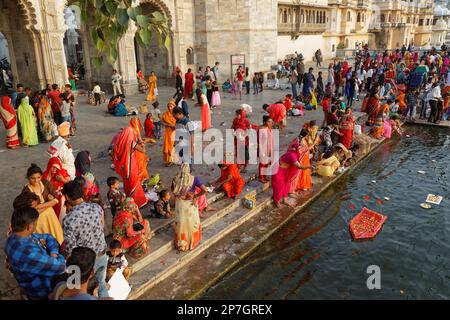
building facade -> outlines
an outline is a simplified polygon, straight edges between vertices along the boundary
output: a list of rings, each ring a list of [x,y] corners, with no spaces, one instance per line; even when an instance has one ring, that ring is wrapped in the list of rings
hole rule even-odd
[[[105,62],[98,70],[90,63],[97,53],[89,35],[93,25],[79,23],[79,9],[67,0],[0,0],[0,53],[9,59],[14,80],[33,87],[43,87],[48,83],[65,84],[67,80],[69,67],[79,70],[81,74],[80,86],[90,90],[94,81],[98,81],[106,91],[111,89],[111,69],[116,68],[123,77],[123,85],[126,92],[131,93],[137,90],[136,70],[140,68],[147,77],[154,70],[162,84],[172,83],[172,73],[177,65],[184,71],[220,62],[219,80],[223,81],[232,76],[233,72],[239,64],[245,65],[252,72],[267,72],[280,60],[296,51],[304,54],[306,60],[311,60],[316,50],[321,48],[324,58],[334,57],[337,51],[343,49],[354,49],[357,44],[369,44],[370,48],[391,49],[406,44],[414,43],[416,47],[431,45],[432,39],[434,6],[432,0],[410,0],[406,1],[382,0],[139,0],[145,14],[151,15],[155,10],[161,12],[168,20],[171,41],[169,49],[160,47],[155,36],[147,48],[138,47],[135,39],[136,27],[130,24],[129,29],[118,45],[118,59],[113,67]]]

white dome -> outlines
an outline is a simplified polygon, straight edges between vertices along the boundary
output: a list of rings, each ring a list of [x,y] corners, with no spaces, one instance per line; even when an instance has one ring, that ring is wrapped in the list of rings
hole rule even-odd
[[[434,10],[434,15],[437,16],[442,16],[443,14],[443,8],[440,6],[436,6]]]

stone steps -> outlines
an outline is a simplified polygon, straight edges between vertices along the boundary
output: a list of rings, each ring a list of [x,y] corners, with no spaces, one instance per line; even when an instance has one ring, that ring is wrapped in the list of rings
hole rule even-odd
[[[135,273],[144,268],[149,264],[174,249],[174,234],[172,228],[173,219],[152,219],[151,224],[153,236],[149,243],[150,253],[144,256],[139,259],[135,259],[127,255],[130,267],[132,267],[133,273]],[[213,224],[232,211],[241,206],[241,199],[248,195],[257,194],[266,190],[270,187],[269,183],[264,184],[258,183],[258,187],[253,187],[247,186],[245,190],[249,190],[243,192],[240,197],[234,200],[225,198],[223,194],[214,195],[208,198],[209,205],[218,209],[217,211],[204,213],[205,217],[202,220],[202,228],[204,229]],[[155,221],[161,222],[158,227],[154,228],[153,225]]]
[[[202,221],[202,240],[198,247],[191,251],[185,252],[180,252],[175,250],[173,242],[173,230],[167,230],[158,234],[155,238],[150,241],[150,245],[160,245],[159,249],[151,254],[136,262],[132,265],[133,273],[130,279],[130,283],[132,290],[128,299],[136,299],[145,292],[188,264],[195,258],[211,246],[216,243],[238,227],[271,205],[271,191],[269,190],[270,184],[266,183],[247,192],[244,192],[240,198],[235,200],[229,199],[224,199],[216,203],[216,205],[222,205],[223,209],[213,213]],[[241,199],[245,196],[251,194],[256,194],[257,198],[257,206],[251,210],[244,208],[241,204]]]

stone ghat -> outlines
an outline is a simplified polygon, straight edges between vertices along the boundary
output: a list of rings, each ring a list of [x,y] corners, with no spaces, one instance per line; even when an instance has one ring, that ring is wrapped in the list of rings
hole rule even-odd
[[[195,299],[219,280],[243,259],[250,254],[261,244],[286,224],[292,217],[301,212],[335,182],[356,168],[362,161],[370,156],[386,139],[378,140],[372,139],[372,148],[366,155],[355,157],[351,166],[344,171],[331,178],[324,178],[313,175],[313,188],[302,194],[293,203],[294,207],[284,207],[277,209],[273,207],[271,198],[272,194],[269,184],[259,185],[244,193],[241,198],[250,193],[257,194],[257,206],[252,210],[243,208],[240,199],[233,200],[223,199],[217,201],[214,206],[221,209],[212,216],[203,221],[204,232],[202,242],[195,250],[187,252],[179,252],[174,249],[173,242],[173,231],[166,229],[159,237],[164,239],[164,249],[158,249],[160,253],[152,253],[144,262],[140,261],[133,266],[133,274],[130,279],[132,291],[128,299]],[[154,239],[149,243],[153,248],[158,240]]]
[[[428,122],[427,120],[417,119],[414,121],[406,121],[407,124],[411,124],[418,125],[435,127],[450,128],[450,121],[446,121],[444,120],[437,123]]]

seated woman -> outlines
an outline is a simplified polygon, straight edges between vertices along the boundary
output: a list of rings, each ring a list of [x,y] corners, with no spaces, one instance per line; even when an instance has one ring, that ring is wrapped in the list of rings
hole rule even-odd
[[[272,74],[272,78],[268,83],[268,88],[273,90],[277,90],[280,89],[279,79],[278,79],[274,73]]]
[[[114,115],[115,113],[116,105],[118,100],[118,96],[112,96],[109,101],[107,106],[108,110],[107,109],[108,113],[109,113]]]
[[[224,162],[224,163],[218,165],[221,170],[221,177],[217,180],[215,184],[215,188],[224,190],[228,198],[232,198],[235,199],[242,191],[245,185],[245,181],[241,176],[238,168],[236,164],[228,163]]]
[[[123,102],[122,102],[120,97],[117,97],[115,104],[114,116],[119,117],[125,116],[129,115],[129,113]]]
[[[150,238],[150,229],[149,222],[143,219],[138,207],[133,198],[127,198],[124,203],[122,210],[117,213],[113,221],[113,238],[121,242],[123,249],[128,249],[128,251],[133,258],[138,258],[147,253],[148,251],[148,241]]]
[[[43,172],[36,164],[32,164],[27,172],[28,184],[23,188],[22,193],[30,192],[34,194],[39,198],[38,201],[34,202],[32,206],[39,212],[39,216],[36,228],[36,233],[46,234],[47,233],[52,235],[57,240],[60,245],[64,241],[62,228],[53,208],[55,206],[59,203],[57,196],[47,181],[42,181]]]
[[[333,154],[333,152],[329,150],[324,154],[323,159],[317,162],[316,163],[316,173],[323,177],[332,177],[337,169],[340,167],[340,163],[337,158]]]

